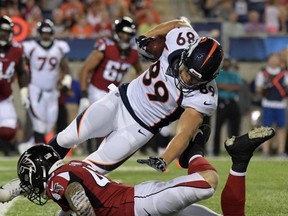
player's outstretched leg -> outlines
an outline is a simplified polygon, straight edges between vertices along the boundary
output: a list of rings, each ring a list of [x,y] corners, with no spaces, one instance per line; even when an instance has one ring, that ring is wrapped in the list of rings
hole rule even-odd
[[[223,215],[228,216],[232,215],[235,216],[245,216],[245,208],[246,194],[245,181],[247,167],[255,149],[267,140],[271,138],[275,135],[274,129],[269,127],[261,127],[250,130],[248,133],[238,137],[234,137],[230,138],[225,141],[225,147],[227,151],[231,157],[232,161],[232,168],[231,168],[224,188],[221,195],[221,206]]]
[[[191,141],[190,142],[188,146],[180,156],[179,159],[179,163],[182,168],[188,168],[189,160],[195,155],[200,155],[204,156],[204,146],[208,140],[211,132],[210,126],[206,124],[202,124],[204,125],[201,125]]]
[[[11,200],[20,195],[24,195],[24,193],[21,188],[20,185],[20,180],[17,178],[16,178],[12,180],[3,185],[0,186],[0,203],[3,203],[11,201]]]
[[[270,139],[275,135],[275,131],[273,128],[269,127],[260,127],[249,130],[249,132],[243,135],[236,137],[234,136],[225,140],[225,147],[227,151],[231,157],[233,162],[233,166],[237,166],[232,170],[240,172],[245,172],[247,168],[247,166],[256,148],[266,141]]]

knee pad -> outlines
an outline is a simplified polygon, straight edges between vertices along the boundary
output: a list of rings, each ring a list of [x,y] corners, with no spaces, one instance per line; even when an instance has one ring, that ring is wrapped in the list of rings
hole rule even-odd
[[[0,137],[1,139],[9,141],[13,139],[16,133],[16,129],[5,127],[0,127]]]

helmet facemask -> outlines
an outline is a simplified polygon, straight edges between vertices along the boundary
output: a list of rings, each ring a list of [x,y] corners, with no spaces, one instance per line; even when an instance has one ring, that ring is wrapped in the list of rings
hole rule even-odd
[[[202,78],[202,75],[192,68],[188,69],[182,62],[180,66],[179,66],[178,85],[178,86],[176,85],[178,89],[181,88],[182,92],[185,93],[189,93],[200,88],[200,87],[204,85],[210,81],[200,79]],[[191,81],[189,82],[188,83],[185,79],[184,81],[184,76],[188,76],[190,76],[189,80]],[[188,73],[185,75],[184,74],[184,73]]]
[[[42,46],[45,48],[50,47],[52,45],[54,38],[54,36],[53,35],[49,33],[41,33],[41,35],[39,37],[40,41],[39,39],[39,42],[41,45]],[[47,35],[49,34],[49,36]]]
[[[34,172],[30,166],[29,172],[25,174],[25,178],[26,182],[21,181],[20,186],[27,196],[27,199],[37,205],[45,205],[48,200],[48,196],[47,198],[46,193],[47,183],[46,185],[47,177],[47,173],[44,166],[42,168],[42,174],[38,173],[40,174],[36,177],[37,173]]]
[[[120,33],[114,33],[114,38],[117,42],[117,44],[121,50],[126,50],[130,48],[131,46],[131,40],[133,36],[133,35],[123,32],[118,32]]]

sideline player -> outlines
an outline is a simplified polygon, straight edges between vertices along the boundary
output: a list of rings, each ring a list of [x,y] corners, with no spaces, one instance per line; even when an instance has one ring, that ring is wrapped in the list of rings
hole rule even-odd
[[[29,88],[30,105],[29,114],[32,122],[34,134],[34,143],[45,143],[45,135],[51,132],[56,123],[58,115],[58,100],[60,88],[64,88],[71,89],[72,78],[70,74],[70,70],[66,56],[66,55],[70,50],[69,45],[65,41],[54,39],[54,25],[52,21],[48,19],[46,19],[37,24],[38,39],[34,40],[24,41],[23,43],[25,54],[28,61],[31,77]]]
[[[133,67],[137,75],[142,72],[142,68],[136,47],[132,43],[132,39],[136,34],[136,25],[130,17],[125,16],[114,21],[113,36],[111,37],[101,37],[97,39],[94,50],[90,54],[86,60],[79,73],[79,77],[81,89],[81,96],[78,113],[83,112],[91,104],[100,99],[110,91],[108,87],[111,83],[118,87],[123,80],[126,73],[130,70],[131,66]],[[90,153],[94,151],[93,147],[93,143],[90,138],[87,142],[87,149]],[[97,141],[97,146],[103,140],[99,138]]]
[[[179,162],[183,168],[188,168],[188,175],[175,178],[167,182],[159,181],[152,181],[140,183],[133,187],[115,182],[99,173],[89,164],[84,161],[74,160],[65,164],[61,158],[51,146],[45,145],[34,146],[23,153],[18,162],[17,170],[18,176],[21,181],[21,187],[26,193],[29,200],[38,205],[43,205],[49,200],[42,197],[47,197],[57,203],[62,209],[61,215],[72,211],[79,215],[123,215],[127,216],[132,215],[176,215],[186,216],[197,215],[201,216],[220,215],[201,205],[195,205],[195,203],[201,200],[206,199],[213,195],[217,184],[214,180],[213,175],[217,175],[215,170],[203,156],[204,150],[203,148],[210,135],[209,126],[203,125],[201,133],[199,133],[180,157]],[[245,216],[245,176],[247,167],[255,149],[266,140],[274,136],[275,132],[273,128],[263,127],[251,129],[248,133],[241,136],[228,138],[225,142],[225,147],[232,159],[232,168],[225,187],[222,194],[222,210],[224,215],[234,215]]]
[[[6,16],[2,16],[0,19],[0,148],[4,153],[5,156],[9,156],[11,152],[12,147],[11,140],[15,137],[17,124],[17,114],[15,108],[13,104],[12,87],[12,83],[17,75],[18,82],[20,89],[20,95],[23,106],[27,109],[29,107],[28,88],[28,74],[25,68],[25,64],[23,48],[21,44],[16,42],[12,42],[14,25],[10,17]]]
[[[86,60],[79,73],[79,77],[82,94],[79,107],[79,113],[83,112],[89,105],[100,99],[109,92],[108,86],[111,84],[118,86],[122,81],[125,75],[132,66],[135,70],[136,74],[140,74],[142,72],[142,68],[137,50],[132,44],[131,40],[136,34],[136,25],[130,17],[125,16],[120,19],[115,20],[113,30],[113,37],[104,37],[98,38],[95,44],[94,49],[90,54]]]

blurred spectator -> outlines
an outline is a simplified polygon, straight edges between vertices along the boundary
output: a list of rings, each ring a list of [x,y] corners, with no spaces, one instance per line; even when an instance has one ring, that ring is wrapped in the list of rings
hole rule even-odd
[[[68,37],[70,35],[70,31],[68,27],[66,26],[65,25],[63,21],[63,14],[61,9],[59,8],[55,8],[57,9],[53,10],[52,17],[52,19],[54,23],[54,27],[55,37],[58,38]]]
[[[236,0],[234,4],[234,9],[236,13],[238,16],[238,22],[244,23],[248,21],[248,4],[246,0]]]
[[[66,25],[68,28],[72,28],[72,27],[75,23],[76,17],[74,16],[81,14],[83,14],[85,11],[84,5],[78,0],[67,0],[66,2],[62,3],[60,7],[62,11],[64,18],[65,27]]]
[[[231,0],[222,0],[221,4],[218,5],[216,15],[217,13],[217,17],[222,21],[227,21],[229,18],[230,13],[234,11],[233,5],[233,1]]]
[[[260,21],[260,16],[258,12],[256,11],[250,11],[248,15],[248,22],[244,24],[244,28],[247,34],[248,33],[250,35],[260,35],[264,33],[266,33],[266,29],[265,24]]]
[[[238,16],[236,12],[234,11],[232,11],[229,15],[228,21],[227,22],[223,22],[222,28],[223,32],[222,36],[223,40],[223,45],[225,53],[228,54],[229,52],[229,39],[232,37],[240,37],[244,35],[245,34],[245,30],[242,23],[237,22],[238,20]]]
[[[33,37],[37,36],[37,23],[43,20],[42,12],[39,6],[37,5],[35,0],[27,0],[26,3],[25,7],[21,9],[21,13],[22,17],[26,20],[28,27],[28,36]]]
[[[94,32],[93,28],[87,21],[86,17],[84,13],[80,13],[76,16],[76,22],[71,29],[72,37],[83,39],[84,38],[90,38],[92,37]]]
[[[18,1],[0,1],[0,16],[8,15],[9,17],[16,16],[20,16],[19,5]]]
[[[107,10],[104,0],[93,0],[89,5],[89,7],[87,9],[87,22],[93,27],[94,27],[98,24],[102,22],[102,19],[101,12],[105,10],[106,12]]]
[[[138,34],[140,35],[146,32],[151,29],[157,25],[159,25],[155,22],[154,21],[154,20],[151,14],[149,13],[147,13],[146,16],[146,22],[145,22],[141,24],[139,24],[138,29]]]
[[[131,2],[130,0],[106,0],[106,5],[107,5],[110,16],[110,19],[113,20],[118,19],[124,16],[126,16],[133,17],[129,10],[129,9]]]
[[[113,32],[113,26],[109,16],[109,14],[107,10],[105,10],[101,12],[101,17],[102,21],[95,26],[94,29],[96,36],[99,37],[111,36]]]
[[[257,11],[259,15],[259,19],[262,23],[264,14],[265,8],[265,2],[268,0],[249,0],[248,3],[248,11]]]
[[[39,6],[37,5],[35,0],[27,0],[26,3],[25,7],[21,9],[21,14],[24,19],[27,20],[31,21],[34,17],[39,15],[40,13],[42,16],[42,12]]]
[[[138,26],[148,22],[147,18],[147,14],[149,14],[150,18],[149,19],[153,18],[152,19],[153,22],[159,24],[160,22],[160,15],[158,11],[153,8],[153,1],[151,0],[134,0],[132,4],[131,5],[131,13],[134,15],[135,19],[134,19],[136,23]]]
[[[252,95],[250,87],[251,83],[250,83],[245,79],[242,76],[241,78],[241,85],[240,89],[238,93],[239,97],[239,105],[241,116],[241,117],[250,113],[252,102]],[[239,62],[235,60],[230,61],[232,65],[232,69],[239,73],[240,69],[239,66]]]
[[[280,55],[281,67],[283,69],[288,70],[288,47],[286,48],[285,48],[280,51]]]
[[[280,30],[281,26],[280,15],[280,9],[277,5],[275,1],[276,0],[268,0],[266,4],[265,5],[265,12],[264,17],[267,33],[272,34],[278,34]]]
[[[216,119],[215,128],[214,141],[213,152],[214,156],[219,156],[221,148],[220,146],[221,140],[221,131],[223,126],[226,121],[228,122],[228,137],[234,136],[238,136],[240,132],[241,116],[239,105],[239,93],[242,83],[241,77],[240,77],[239,73],[232,68],[232,64],[230,58],[225,58],[223,64],[222,70],[220,74],[216,77],[216,81],[218,88],[218,105],[216,113]]]
[[[44,19],[52,19],[53,15],[53,11],[56,9],[57,10],[63,1],[61,0],[48,0],[50,1],[44,0],[40,0],[40,7],[42,10],[43,15]]]
[[[286,157],[285,153],[286,135],[286,102],[285,98],[287,94],[288,84],[288,75],[287,71],[282,69],[281,66],[280,56],[277,54],[271,54],[268,58],[267,64],[265,68],[257,74],[255,82],[256,88],[257,93],[263,97],[261,102],[262,108],[262,126],[276,126],[276,136],[278,143],[278,147],[277,152],[280,158],[282,159]],[[271,140],[264,142],[263,149],[263,155],[266,159],[270,155],[271,151]]]
[[[222,1],[220,0],[199,0],[199,4],[201,9],[202,9],[204,17],[209,18],[217,16],[215,14],[215,10],[217,7],[217,5]]]

